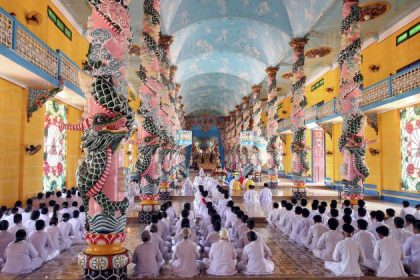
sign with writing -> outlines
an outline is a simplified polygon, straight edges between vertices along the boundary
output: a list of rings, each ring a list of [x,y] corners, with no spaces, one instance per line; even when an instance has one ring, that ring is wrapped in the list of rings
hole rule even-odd
[[[177,133],[177,138],[176,140],[178,145],[181,146],[187,146],[192,144],[192,131],[188,130],[178,130]]]

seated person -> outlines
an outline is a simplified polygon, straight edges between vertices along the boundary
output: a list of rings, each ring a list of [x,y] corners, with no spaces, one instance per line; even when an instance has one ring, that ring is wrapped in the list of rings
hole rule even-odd
[[[364,252],[364,256],[365,256],[363,265],[369,268],[371,267],[375,267],[376,266],[376,262],[373,257],[374,247],[375,249],[376,240],[375,236],[370,232],[367,230],[368,226],[368,222],[365,219],[361,218],[357,220],[357,223],[359,231],[353,235],[353,240],[354,240],[360,244]],[[359,210],[361,209],[360,207]]]
[[[189,240],[191,234],[191,230],[188,228],[182,228],[181,233],[183,240],[177,243],[174,249],[172,261],[172,270],[174,274],[180,277],[193,277],[199,274],[200,270],[200,264],[198,260],[199,254],[196,243]]]
[[[344,240],[338,242],[334,250],[333,255],[333,261],[325,261],[325,267],[333,272],[337,276],[355,277],[359,277],[364,275],[360,267],[360,263],[364,263],[364,253],[362,248],[360,244],[351,238],[351,235],[354,230],[353,226],[346,224],[343,227],[343,231],[345,236]]]
[[[24,227],[25,225],[26,231],[28,235],[36,230],[35,228],[35,224],[37,220],[38,220],[40,216],[40,212],[38,210],[34,210],[31,214],[29,221],[28,219],[24,224],[23,222]]]
[[[181,222],[181,228],[190,228],[190,220],[187,218],[183,218]],[[181,231],[180,231],[174,236],[173,240],[175,244],[176,244],[184,239],[183,238],[181,234]],[[194,232],[192,230],[189,239],[195,243],[196,243],[197,239],[197,238]]]
[[[50,220],[49,226],[44,230],[48,233],[52,243],[52,249],[54,249],[60,251],[64,249],[64,246],[60,239],[60,232],[58,226],[57,228],[58,222],[58,221],[57,217],[52,217]]]
[[[26,233],[26,227],[23,226],[22,221],[22,215],[20,214],[14,214],[13,221],[13,225],[9,227],[8,231],[15,237],[17,231],[21,229],[25,230]]]
[[[144,230],[141,234],[141,238],[142,242],[136,247],[133,253],[132,261],[135,265],[134,270],[134,277],[155,277],[159,275],[159,272],[164,263],[162,256],[159,249],[155,244],[150,241],[151,235],[148,230]]]
[[[4,254],[7,247],[14,239],[13,235],[9,232],[7,231],[8,229],[9,224],[7,220],[4,220],[0,221],[0,266],[1,268],[5,261],[3,258],[4,258]]]
[[[33,245],[38,252],[39,256],[43,261],[44,262],[46,262],[58,256],[60,250],[56,250],[53,248],[53,244],[51,239],[49,235],[46,231],[44,231],[45,226],[45,222],[43,220],[39,220],[35,222],[36,231],[32,232],[28,237],[28,241]]]
[[[71,224],[69,222],[70,218],[70,214],[65,212],[62,216],[62,220],[58,225],[59,230],[60,234],[60,238],[62,245],[63,250],[70,248],[72,244],[73,228]]]
[[[316,249],[318,242],[322,235],[324,233],[328,231],[328,229],[322,222],[322,218],[320,215],[316,215],[312,218],[315,224],[310,227],[306,239],[305,243],[306,247],[310,250],[312,250]]]
[[[314,249],[313,252],[316,257],[321,259],[325,261],[333,261],[333,254],[336,244],[344,238],[341,232],[337,230],[339,223],[335,218],[329,218],[328,223],[329,231],[323,233],[319,240],[317,244],[317,249]]]
[[[403,248],[404,254],[406,258],[405,263],[407,264],[410,274],[414,276],[420,276],[420,221],[417,220],[414,224],[414,235],[410,236],[406,241],[404,244]]]
[[[211,246],[209,254],[209,258],[203,260],[208,268],[207,273],[211,275],[221,275],[219,276],[228,275],[232,275],[236,274],[236,259],[237,255],[233,245],[229,240],[229,231],[224,228],[220,230],[219,237],[219,241],[215,243]]]
[[[402,260],[404,259],[404,255],[401,247],[398,241],[393,239],[389,238],[389,228],[385,226],[380,226],[375,229],[380,239],[376,243],[373,256],[375,260],[379,261],[379,266],[375,270],[377,276],[382,277],[392,277],[397,278],[402,277],[406,277],[407,275],[404,270]]]
[[[271,253],[260,238],[259,239],[254,231],[249,231],[247,234],[250,243],[244,247],[242,254],[240,263],[238,265],[241,271],[248,275],[261,275],[272,274],[274,269],[274,264],[269,258],[271,257]]]
[[[79,212],[78,210],[74,210],[72,213],[73,216],[69,221],[72,227],[73,236],[72,240],[72,244],[85,244],[84,239],[83,241],[84,230],[84,226],[79,218]]]
[[[158,226],[155,224],[151,224],[149,228],[149,230],[151,234],[151,242],[155,244],[159,249],[164,259],[169,259],[170,257],[168,254],[169,248],[163,239],[159,236],[158,231]]]
[[[15,241],[12,241],[7,247],[4,254],[6,261],[4,266],[1,272],[7,274],[24,274],[29,273],[39,268],[43,263],[42,259],[38,257],[38,252],[30,242],[26,240],[26,231],[21,229],[16,232]]]
[[[390,233],[389,237],[392,239],[396,240],[400,243],[401,247],[403,246],[405,242],[409,237],[413,235],[413,233],[409,231],[404,228],[405,223],[404,219],[403,219],[399,217],[395,217],[393,220],[394,224],[391,230],[390,229]]]

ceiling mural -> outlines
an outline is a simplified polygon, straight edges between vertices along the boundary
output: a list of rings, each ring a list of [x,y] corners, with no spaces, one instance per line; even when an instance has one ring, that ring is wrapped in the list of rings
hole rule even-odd
[[[225,115],[241,102],[242,97],[250,94],[252,85],[261,83],[265,86],[266,73],[264,69],[268,66],[280,66],[277,76],[277,86],[282,89],[280,94],[288,94],[292,80],[283,78],[284,74],[291,71],[291,66],[293,61],[292,50],[289,44],[290,38],[306,36],[310,38],[304,52],[327,47],[330,51],[323,56],[305,57],[305,74],[309,79],[325,67],[332,66],[341,48],[340,26],[341,18],[342,0],[161,0],[161,33],[175,37],[170,49],[172,63],[178,66],[175,79],[181,85],[185,114],[216,114]],[[363,41],[376,36],[394,24],[418,6],[418,0],[381,0],[387,4],[388,10],[382,15],[370,20],[361,22],[361,35]],[[133,44],[141,44],[140,37],[142,30],[143,0],[132,0],[128,6],[132,18]],[[86,28],[87,17],[91,12],[86,0],[61,0],[79,22]],[[141,58],[137,56],[131,56],[129,60],[128,75],[129,84],[133,91],[138,90],[140,81],[136,75]],[[379,1],[359,0],[362,6]]]

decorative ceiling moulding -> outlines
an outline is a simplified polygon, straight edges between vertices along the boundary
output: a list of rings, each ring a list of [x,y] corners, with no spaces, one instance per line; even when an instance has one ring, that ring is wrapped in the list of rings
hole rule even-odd
[[[289,80],[293,78],[293,73],[291,72],[287,72],[283,73],[281,77],[284,79]]]
[[[363,22],[372,20],[383,15],[384,14],[390,9],[390,4],[386,2],[371,2],[367,3],[364,3],[360,5],[360,17],[359,21]]]
[[[315,48],[310,50],[305,53],[305,56],[309,58],[320,58],[326,56],[331,53],[331,48],[327,47],[318,47],[320,48]]]

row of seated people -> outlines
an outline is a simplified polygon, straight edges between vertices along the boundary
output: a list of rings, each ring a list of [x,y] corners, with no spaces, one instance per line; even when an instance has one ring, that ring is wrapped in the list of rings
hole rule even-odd
[[[192,277],[204,272],[211,275],[233,275],[241,272],[247,275],[264,275],[273,273],[274,263],[270,260],[271,252],[259,234],[254,230],[255,224],[254,220],[248,218],[240,208],[229,198],[219,200],[217,204],[208,199],[206,191],[200,188],[201,192],[198,196],[200,201],[192,210],[190,203],[185,203],[178,219],[169,201],[162,206],[161,212],[152,217],[152,222],[140,235],[142,243],[137,246],[133,252],[132,261],[135,265],[134,272],[134,277],[159,276],[162,267],[166,262],[171,268],[173,274],[182,277]],[[222,187],[218,186],[219,191],[225,193]]]
[[[79,202],[73,201],[70,208],[67,201],[62,202],[62,208],[54,200],[50,200],[47,205],[42,202],[35,207],[29,203],[19,214],[19,201],[13,208],[9,209],[2,207],[0,213],[0,264],[1,272],[7,274],[23,274],[28,273],[40,267],[42,264],[51,260],[58,256],[61,251],[69,249],[73,244],[84,244],[83,238],[85,233],[85,226],[86,217],[83,206],[77,207]]]
[[[331,201],[329,212],[327,213],[327,203],[314,200],[311,205],[312,210],[307,209],[307,200],[302,200],[298,206],[296,199],[290,203],[283,199],[280,207],[278,203],[273,203],[273,208],[268,219],[271,226],[290,240],[300,246],[304,246],[309,250],[313,252],[314,256],[325,261],[325,267],[333,272],[338,276],[364,276],[360,265],[376,272],[377,277],[407,277],[407,272],[420,277],[420,221],[415,218],[416,212],[405,201],[400,215],[404,217],[395,217],[395,210],[391,208],[386,210],[387,216],[385,220],[385,214],[382,210],[371,211],[369,216],[363,200],[359,200],[357,206],[352,207],[349,200],[344,201],[343,208],[339,210],[336,200]]]

